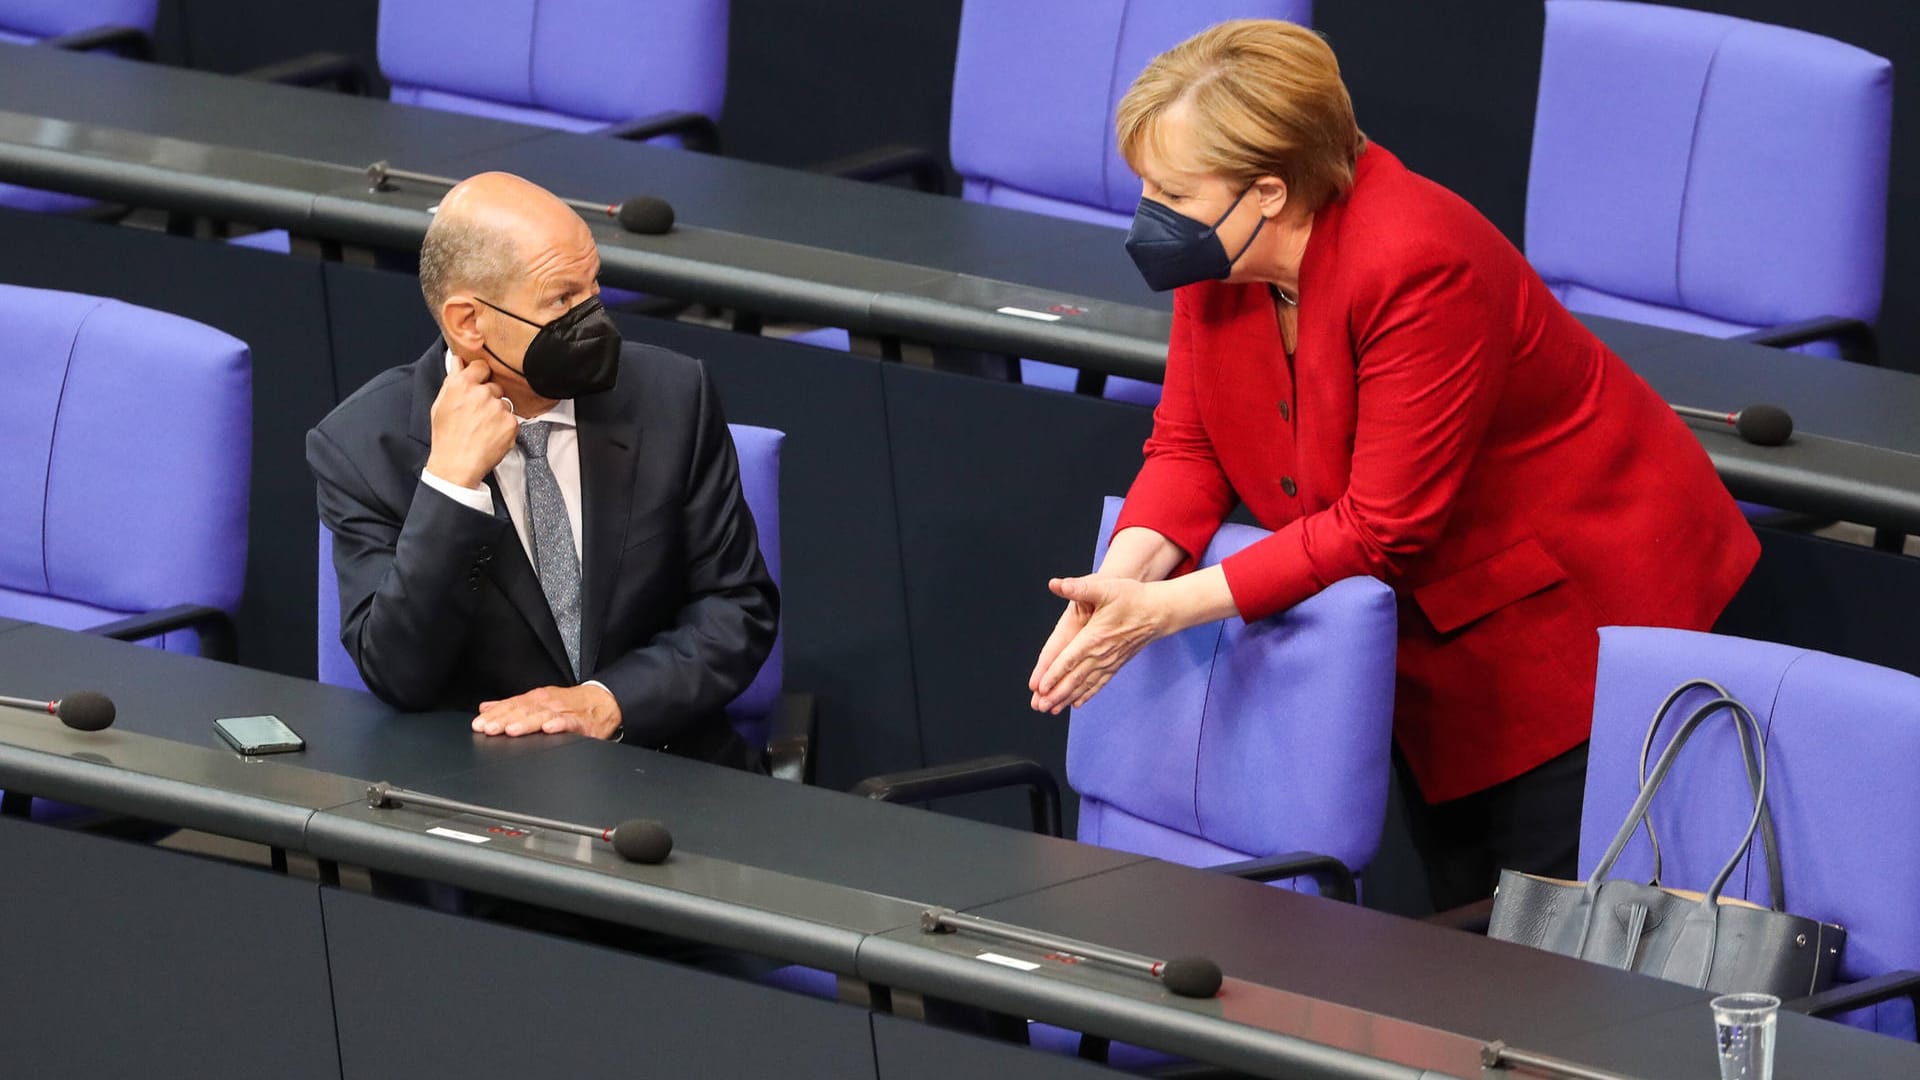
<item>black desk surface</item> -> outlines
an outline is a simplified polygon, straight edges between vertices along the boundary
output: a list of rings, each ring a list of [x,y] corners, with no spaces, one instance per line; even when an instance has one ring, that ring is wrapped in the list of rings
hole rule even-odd
[[[1690,989],[1379,913],[1217,875],[1199,875],[1167,863],[1151,861],[973,909],[973,914],[1100,942],[1152,956],[1200,955],[1214,958],[1226,975],[1482,1039],[1499,1039],[1530,1049],[1564,1033],[1620,1023],[1712,996]],[[1512,1009],[1515,1000],[1529,1003],[1523,1015]],[[1248,934],[1251,927],[1267,927],[1276,932]]]
[[[788,957],[993,1005],[1031,1016],[1097,1019],[1254,1062],[1305,1044],[1286,1041],[1284,1021],[1325,1025],[1363,1010],[1381,1023],[1361,1050],[1462,1053],[1467,1040],[1491,1039],[1655,1076],[1678,1075],[1662,1062],[1711,1034],[1698,1030],[1705,994],[1359,909],[1144,859],[732,772],[644,751],[576,739],[476,740],[454,716],[400,717],[362,694],[30,625],[0,631],[0,682],[46,697],[85,684],[116,694],[126,725],[88,737],[12,710],[0,716],[0,765],[13,770],[52,760],[51,775],[89,769],[92,784],[135,784],[114,758],[158,776],[183,763],[209,803],[268,798],[306,811],[295,844],[324,858],[374,851],[460,885],[500,879],[532,899],[551,889],[575,896],[586,915],[647,904],[655,929],[714,929],[721,943],[789,942]],[[922,903],[970,908],[981,915],[1154,956],[1212,955],[1235,982],[1220,1000],[1182,1002],[1137,979],[1091,971],[1031,979],[975,959],[982,943],[918,933],[913,920]],[[316,763],[364,778],[400,777],[435,794],[598,825],[646,814],[664,819],[677,834],[676,857],[658,868],[623,864],[598,842],[550,833],[483,849],[424,833],[443,814],[366,808],[358,781],[311,770]],[[1803,1044],[1782,1062],[1843,1061],[1850,1075],[1914,1075],[1920,1048],[1789,1017],[1782,1032]],[[214,714],[270,710],[303,725],[312,750],[277,761],[249,761],[209,747]],[[1784,1078],[1817,1075],[1795,1065]],[[1328,1003],[1302,1015],[1300,1001]]]
[[[927,904],[963,906],[1009,896],[1140,861],[1140,857],[727,770],[637,748],[609,746],[572,736],[530,736],[514,739],[475,735],[463,714],[400,714],[369,694],[26,623],[0,640],[0,683],[19,696],[54,698],[80,687],[101,690],[114,698],[119,711],[113,728],[230,753],[211,726],[217,716],[276,714],[307,741],[307,750],[262,760],[369,782],[381,780],[442,796],[558,819],[610,826],[633,817],[659,817],[673,830],[678,849]]]
[[[480,767],[547,752],[577,739],[571,736],[534,736],[516,740],[492,739],[470,732],[469,717],[447,714],[400,715],[368,694],[96,637],[27,624],[0,637],[0,682],[12,696],[56,698],[79,689],[99,690],[114,698],[118,712],[112,731],[131,732],[231,753],[212,728],[215,718],[267,713],[277,715],[307,741],[305,751],[272,756],[273,763],[369,781],[384,779],[409,788]]]
[[[1171,295],[1148,290],[1123,248],[1124,233],[1112,228],[971,203],[955,198],[615,140],[553,133],[511,146],[489,148],[448,164],[456,174],[494,167],[521,174],[567,197],[614,202],[639,194],[669,200],[680,222],[879,259],[936,266],[941,270],[1039,287],[1111,302],[1171,311]]]
[[[1598,316],[1582,315],[1578,317],[1670,402],[1730,412],[1761,402],[1782,407],[1793,416],[1797,430],[1920,456],[1920,427],[1911,419],[1920,413],[1920,377],[1908,373],[1737,342],[1721,340]]]
[[[1698,1080],[1718,1075],[1714,1025],[1710,1008],[1703,1002],[1567,1037],[1559,1043],[1558,1052],[1567,1057],[1650,1080]],[[1783,1012],[1777,1022],[1774,1076],[1777,1080],[1824,1080],[1869,1075],[1891,1077],[1920,1075],[1920,1049],[1913,1043],[1887,1037],[1865,1036],[1839,1023]]]
[[[836,253],[1052,290],[1164,313],[1171,300],[1144,287],[1111,228],[734,160],[367,99],[56,50],[0,46],[0,109],[220,146],[292,156],[354,169],[381,158],[405,168],[456,175],[488,168],[516,170],[570,197],[614,201],[640,193],[673,201],[681,223]],[[1705,408],[1736,409],[1759,400],[1779,404],[1794,414],[1801,431],[1920,455],[1920,429],[1908,422],[1920,400],[1920,378],[1598,317],[1584,319],[1668,399]],[[1735,386],[1743,400],[1719,401]]]
[[[496,169],[518,172],[566,197],[614,202],[643,193],[668,200],[684,223],[895,261],[925,262],[925,252],[938,252],[942,269],[1169,311],[1171,300],[1147,290],[1124,253],[1116,230],[964,203],[960,200],[710,156],[363,98],[58,50],[0,45],[0,110],[359,167],[380,159],[413,171],[453,175]],[[1035,221],[1051,226],[1043,235],[1032,230]]]
[[[546,134],[546,129],[478,117],[396,105],[389,102],[55,49],[0,44],[0,108],[80,123],[103,125],[175,138],[362,167],[378,159],[440,161]]]
[[[985,949],[1044,963],[1041,953],[962,934],[929,938],[910,930],[892,931],[863,951],[863,973],[884,980],[910,966],[938,966],[958,997],[986,1000],[1002,1008],[1054,1006],[1091,1027],[1143,1023],[1173,1047],[1182,1035],[1180,1019],[1222,1018],[1270,1032],[1297,1034],[1392,1061],[1419,1062],[1463,1077],[1483,1041],[1653,1080],[1714,1076],[1715,1057],[1709,993],[1455,931],[1149,859],[1101,874],[970,909],[975,915],[1155,957],[1206,956],[1219,962],[1229,982],[1213,1001],[1166,1000],[1146,1015],[1060,992],[1057,965],[1046,965],[1024,989],[995,966],[966,962]],[[1920,1045],[1861,1033],[1837,1023],[1782,1013],[1776,1074],[1781,1080],[1821,1080],[1834,1075],[1920,1076]],[[1136,983],[1080,973],[1075,977],[1120,998],[1147,999]]]
[[[513,808],[543,817],[606,825],[637,817],[661,819],[672,830],[677,850],[903,899],[918,905],[959,907],[1020,894],[1143,861],[1138,856],[737,772],[664,754],[609,747],[582,739],[551,754],[439,780],[429,790],[444,797]]]

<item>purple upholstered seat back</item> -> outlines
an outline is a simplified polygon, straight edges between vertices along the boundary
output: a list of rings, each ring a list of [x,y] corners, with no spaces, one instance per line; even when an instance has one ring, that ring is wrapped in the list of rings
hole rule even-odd
[[[1648,723],[1665,695],[1692,678],[1717,681],[1751,709],[1768,737],[1768,799],[1777,831],[1787,906],[1794,913],[1840,924],[1849,931],[1840,979],[1850,982],[1898,969],[1920,967],[1920,826],[1920,784],[1913,783],[1913,763],[1920,760],[1920,678],[1853,660],[1776,644],[1680,630],[1616,627],[1602,629],[1597,689],[1580,847],[1580,873],[1589,874],[1638,793],[1638,756]],[[1700,731],[1681,754],[1651,809],[1661,846],[1664,885],[1703,890],[1740,840],[1753,806],[1731,721]],[[1729,883],[1727,895],[1766,904],[1769,896],[1765,861],[1757,845]],[[1857,1013],[1850,1022],[1913,1037],[1911,1006],[1897,1001]],[[1642,831],[1622,855],[1614,876],[1644,880],[1651,871],[1651,850]],[[1708,700],[1700,690],[1670,716],[1652,750],[1656,757],[1686,714],[1685,705]]]
[[[754,517],[762,555],[776,584],[782,581],[779,518],[780,453],[785,434],[777,430],[745,425],[729,425],[739,463],[743,494]],[[317,664],[319,682],[365,690],[365,683],[340,640],[341,618],[337,576],[333,564],[331,534],[324,524],[319,525]],[[773,649],[754,681],[728,707],[729,720],[753,746],[766,746],[768,719],[782,694],[783,654],[782,637],[776,637]]]
[[[15,414],[0,430],[0,614],[77,630],[180,604],[206,605],[233,612],[239,604],[246,558],[251,432],[251,367],[247,344],[197,322],[109,299],[0,284],[0,364]],[[196,635],[177,631],[158,644],[180,652],[197,648]]]
[[[340,638],[342,627],[338,579],[334,563],[331,532],[322,521],[318,527],[317,573],[317,680],[321,683],[364,691],[368,688]]]
[[[1612,0],[1549,0],[1526,214],[1527,256],[1572,309],[1719,336],[1826,315],[1875,320],[1880,306],[1885,251],[1892,74],[1889,61],[1860,49],[1805,32],[1692,10]]]
[[[0,33],[8,40],[29,42],[109,26],[126,27],[152,33],[157,17],[158,0],[0,0]]]
[[[1114,114],[1120,98],[1151,59],[1211,25],[1235,18],[1275,18],[1311,25],[1311,0],[972,0],[965,0],[956,59],[949,153],[970,200],[1125,228],[1130,224],[1141,187],[1114,144]]]
[[[1343,580],[1285,613],[1249,626],[1235,618],[1191,629],[1148,646],[1093,699],[1073,714],[1068,747],[1068,779],[1081,796],[1079,839],[1191,865],[1212,865],[1300,850],[1330,853],[1358,872],[1368,866],[1377,848],[1386,806],[1396,654],[1396,606],[1393,592],[1371,577]],[[1256,528],[1226,524],[1210,544],[1202,563],[1210,565],[1268,534]],[[1121,502],[1109,498],[1100,534],[1102,554]]]
[[[729,424],[739,464],[743,494],[754,519],[761,553],[776,586],[783,582],[780,531],[780,462],[785,433],[769,428]],[[772,651],[753,681],[726,709],[731,723],[752,746],[764,747],[767,743],[769,717],[778,704],[783,687],[783,633],[776,637]]]
[[[697,112],[718,120],[724,98],[729,6],[725,0],[381,0],[377,49],[382,71],[392,83],[393,101],[582,132],[667,111]]]

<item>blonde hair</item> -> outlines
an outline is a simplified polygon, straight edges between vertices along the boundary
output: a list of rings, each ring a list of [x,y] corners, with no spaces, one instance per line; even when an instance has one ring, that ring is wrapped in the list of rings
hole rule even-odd
[[[1143,145],[1162,152],[1161,119],[1178,105],[1188,107],[1201,168],[1245,185],[1269,174],[1286,182],[1290,199],[1310,214],[1352,187],[1356,159],[1365,145],[1333,51],[1318,34],[1287,21],[1250,19],[1225,22],[1208,29],[1155,58],[1133,83],[1117,109],[1116,125],[1120,151],[1137,173]]]

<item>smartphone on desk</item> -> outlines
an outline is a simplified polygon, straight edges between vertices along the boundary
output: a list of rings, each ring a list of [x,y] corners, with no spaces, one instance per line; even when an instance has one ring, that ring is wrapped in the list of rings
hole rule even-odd
[[[299,751],[304,749],[304,741],[277,717],[271,714],[217,719],[214,723],[217,733],[234,749],[243,755],[252,756]]]

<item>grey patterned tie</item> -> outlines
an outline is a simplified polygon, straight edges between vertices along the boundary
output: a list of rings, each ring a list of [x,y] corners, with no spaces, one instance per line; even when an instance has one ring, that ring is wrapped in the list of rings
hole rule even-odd
[[[536,571],[576,677],[579,672],[581,632],[581,565],[574,544],[571,526],[561,491],[546,456],[552,424],[544,422],[521,424],[516,442],[524,455],[529,545],[533,551]]]

